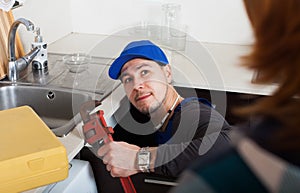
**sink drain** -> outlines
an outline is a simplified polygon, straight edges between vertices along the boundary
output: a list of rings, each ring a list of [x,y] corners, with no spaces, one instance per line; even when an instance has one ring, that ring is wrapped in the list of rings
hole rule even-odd
[[[50,100],[53,100],[55,97],[55,93],[53,91],[49,91],[47,94],[47,98]]]

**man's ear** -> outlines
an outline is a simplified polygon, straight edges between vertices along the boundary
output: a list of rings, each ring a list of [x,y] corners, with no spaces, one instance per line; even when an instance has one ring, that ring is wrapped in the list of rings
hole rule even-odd
[[[164,67],[164,72],[166,76],[167,80],[167,81],[170,85],[172,81],[172,72],[170,64],[169,64],[165,66]]]

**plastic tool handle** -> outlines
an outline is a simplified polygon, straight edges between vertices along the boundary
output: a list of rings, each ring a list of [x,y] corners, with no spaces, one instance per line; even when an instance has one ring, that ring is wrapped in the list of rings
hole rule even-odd
[[[120,180],[125,193],[136,193],[136,191],[132,181],[130,177],[120,177]]]

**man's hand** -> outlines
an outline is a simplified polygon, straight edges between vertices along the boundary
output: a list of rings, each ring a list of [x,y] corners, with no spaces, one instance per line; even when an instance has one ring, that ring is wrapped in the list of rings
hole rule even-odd
[[[110,172],[112,177],[126,177],[135,174],[139,172],[137,168],[136,167],[136,157],[140,147],[126,143],[127,142],[117,142],[113,141],[106,144],[101,147],[98,151],[98,155],[102,157],[104,165],[105,163],[106,165],[106,169]]]

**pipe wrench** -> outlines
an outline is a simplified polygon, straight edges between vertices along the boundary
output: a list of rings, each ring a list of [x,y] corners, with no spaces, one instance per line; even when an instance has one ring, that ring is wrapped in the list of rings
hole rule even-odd
[[[104,118],[104,112],[103,110],[99,110],[93,113],[91,113],[94,108],[102,104],[101,103],[101,102],[96,100],[92,100],[86,102],[82,104],[80,110],[80,114],[84,124],[83,127],[83,133],[85,137],[86,142],[92,146],[92,150],[94,154],[98,157],[97,152],[99,148],[103,145],[112,141],[113,141],[112,135],[114,131],[112,127],[108,127]],[[134,186],[130,177],[120,177],[120,181],[122,186],[125,193],[136,193],[135,187]]]

